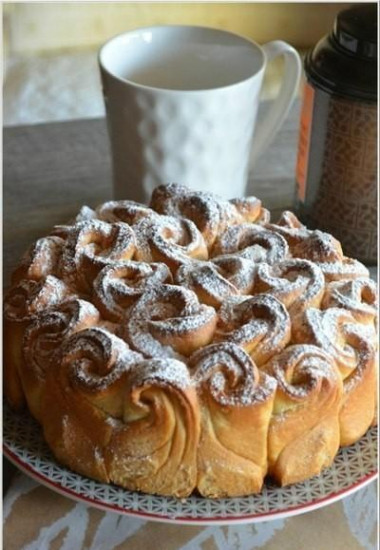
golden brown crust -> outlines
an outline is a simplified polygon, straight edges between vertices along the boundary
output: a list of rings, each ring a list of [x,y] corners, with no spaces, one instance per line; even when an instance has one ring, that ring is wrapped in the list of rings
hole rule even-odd
[[[60,349],[64,340],[72,334],[76,332],[100,323],[99,313],[91,303],[78,299],[72,299],[58,305],[50,310],[40,312],[27,327],[23,339],[22,346],[24,361],[24,367],[20,372],[22,384],[30,411],[37,420],[42,423],[41,408],[42,395],[44,391],[47,371],[55,368],[57,361],[59,361]]]
[[[330,234],[317,230],[308,230],[297,218],[292,212],[284,211],[281,216],[277,224],[264,224],[264,227],[284,237],[289,246],[291,257],[310,260],[321,269],[324,275],[326,282],[353,279],[360,277],[369,277],[369,271],[365,266],[356,260],[344,256],[340,243]]]
[[[146,218],[140,221],[134,228],[136,234],[137,244],[135,256],[136,261],[150,262],[162,262],[166,264],[174,275],[178,267],[192,259],[206,260],[208,257],[208,251],[204,240],[194,223],[190,220],[168,216],[162,216],[158,219],[154,218]]]
[[[281,486],[294,483],[317,474],[324,468],[331,464],[338,450],[340,438],[339,423],[339,414],[343,389],[340,374],[332,358],[314,345],[297,345],[289,347],[261,368],[277,380],[277,387],[273,411],[269,428],[268,445],[268,462],[269,472]]]
[[[64,239],[56,236],[49,236],[37,240],[28,250],[24,255],[19,265],[12,274],[12,285],[16,284],[25,279],[30,279],[38,281],[45,278],[49,275],[60,277],[60,259],[63,249],[64,243]]]
[[[76,333],[64,341],[57,368],[48,370],[46,374],[46,382],[42,400],[41,414],[43,418],[44,436],[57,457],[62,463],[76,471],[102,481],[110,481],[105,464],[104,454],[113,432],[109,419],[122,415],[128,370],[142,359],[140,355],[130,350],[124,342],[104,329],[90,328]]]
[[[129,200],[122,200],[120,201],[110,201],[100,204],[96,210],[96,214],[98,218],[109,223],[122,222],[126,223],[131,226],[134,225],[144,218],[153,218],[157,216],[153,210],[137,202]]]
[[[332,308],[322,311],[311,308],[304,312],[301,323],[296,333],[296,342],[311,342],[326,351],[334,360],[340,372],[344,389],[342,400],[342,410],[340,415],[341,445],[350,445],[359,439],[372,424],[376,408],[376,390],[377,354],[366,331],[362,326],[355,322],[354,318],[347,310],[339,308]]]
[[[176,357],[189,356],[196,349],[208,344],[213,338],[217,321],[217,315],[213,308],[199,303],[196,294],[190,290],[172,285],[161,285],[151,289],[144,294],[130,311],[128,317],[125,334],[126,339],[132,347],[142,353],[147,357]]]
[[[290,317],[285,307],[274,297],[268,294],[260,294],[253,297],[244,297],[226,299],[219,312],[219,319],[214,340],[218,342],[226,341],[235,343],[245,350],[252,358],[259,367],[266,362],[274,355],[282,351],[290,340],[291,330]]]
[[[238,496],[260,491],[267,468],[267,436],[276,385],[274,379],[259,371],[248,355],[237,345],[230,343],[222,343],[209,346],[195,353],[191,358],[189,364],[201,399],[201,434],[198,451],[198,476],[197,487],[201,495],[211,497]]]
[[[172,283],[172,278],[171,273],[166,264],[160,263],[150,263],[138,262],[130,260],[106,266],[101,270],[93,283],[93,300],[104,318],[110,321],[121,323],[127,314],[128,309],[150,288],[162,283]]]
[[[166,186],[164,185],[158,187],[153,191],[150,206],[159,213],[163,215],[186,218],[192,221],[197,227],[208,246],[211,246],[217,235],[225,226],[227,219],[231,220],[237,212],[232,206],[230,207],[231,213],[228,208],[229,204],[225,201],[223,203],[207,193],[192,191],[184,186],[176,184],[171,184]]]
[[[4,390],[7,400],[12,408],[17,411],[22,410],[26,402],[24,391],[21,383],[20,374],[23,367],[22,342],[25,330],[28,325],[27,321],[21,322],[17,322],[4,318],[3,325],[4,346],[3,350],[4,366],[4,372],[3,376]]]
[[[289,254],[288,246],[285,239],[279,234],[264,228],[260,225],[247,223],[228,227],[216,240],[212,249],[212,257],[228,254],[238,254],[257,263],[264,262],[271,264],[275,264],[287,258]]]
[[[23,341],[25,330],[41,311],[45,311],[66,300],[73,295],[73,291],[64,283],[52,275],[48,275],[38,281],[31,279],[23,279],[10,288],[5,297],[4,304],[4,385],[5,393],[12,407],[17,410],[22,408],[25,403],[25,397],[22,385],[22,373],[25,368],[23,349]]]
[[[347,343],[354,348],[357,354],[357,364],[355,370],[344,379],[343,384],[344,391],[339,419],[340,423],[340,442],[341,446],[349,445],[355,442],[364,435],[368,428],[376,422],[377,394],[377,379],[378,361],[376,353],[370,342],[358,332],[357,333],[354,326],[350,326],[347,331]]]
[[[268,210],[262,208],[261,201],[255,197],[248,197],[233,199],[227,201],[211,193],[194,191],[182,185],[173,184],[159,186],[153,191],[150,206],[161,214],[178,217],[183,217],[193,221],[201,233],[208,247],[212,247],[217,236],[222,233],[230,226],[246,222],[255,223],[268,223],[270,216]]]
[[[275,297],[285,305],[291,318],[298,316],[306,309],[310,307],[319,307],[325,290],[325,280],[322,272],[314,263],[307,260],[295,259],[290,259],[271,266],[263,262],[258,266],[255,281],[254,293],[260,293],[264,292]]]
[[[356,279],[336,281],[332,282],[326,286],[321,306],[322,309],[327,309],[331,307],[339,307],[345,309],[351,313],[357,322],[375,326],[375,321],[377,313],[377,287],[375,282],[367,278],[361,277]]]
[[[208,497],[239,496],[260,491],[267,472],[281,485],[304,480],[330,465],[339,447],[356,442],[375,421],[377,405],[378,350],[376,285],[370,280],[368,270],[356,260],[345,257],[339,242],[327,233],[308,229],[290,212],[284,211],[277,223],[270,222],[270,214],[255,197],[226,200],[208,193],[194,191],[173,183],[155,190],[149,207],[130,201],[107,201],[93,210],[84,206],[71,223],[55,227],[50,235],[31,246],[14,272],[4,308],[4,390],[10,405],[17,410],[26,405],[42,426],[46,440],[58,460],[78,473],[134,490],[183,497],[195,490]]]
[[[83,293],[90,293],[93,281],[103,267],[114,264],[119,261],[131,259],[136,249],[135,233],[128,225],[121,223],[109,224],[98,219],[78,223],[70,230],[61,259],[61,267],[63,278],[68,284],[75,286]]]
[[[253,197],[247,197],[237,198],[229,200],[229,203],[234,206],[241,217],[240,224],[241,222],[258,223],[265,223],[269,222],[270,216],[269,211],[262,207],[261,201],[257,198],[252,196]]]
[[[196,480],[196,459],[199,436],[199,408],[196,393],[185,364],[177,360],[165,358],[143,361],[134,369],[129,372],[126,396],[121,422],[116,422],[112,437],[105,452],[106,467],[112,481],[129,489],[180,497],[188,496],[195,488]]]
[[[256,266],[254,262],[236,255],[226,255],[215,258],[211,261],[205,262],[198,261],[190,262],[181,266],[176,273],[175,282],[180,285],[193,290],[197,295],[201,302],[218,309],[227,297],[237,295],[247,295],[253,289],[256,270]]]

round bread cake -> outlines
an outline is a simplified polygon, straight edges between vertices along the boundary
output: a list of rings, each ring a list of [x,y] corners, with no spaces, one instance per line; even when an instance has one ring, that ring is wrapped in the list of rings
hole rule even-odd
[[[184,497],[195,491],[206,497],[242,496],[260,491],[267,475],[280,485],[292,484],[316,475],[331,464],[340,447],[355,443],[376,420],[377,354],[376,287],[364,265],[344,255],[339,242],[330,234],[308,229],[288,210],[274,223],[258,198],[248,197],[229,201],[175,184],[155,188],[149,207],[128,200],[106,202],[93,210],[84,206],[71,224],[54,227],[50,235],[33,243],[12,275],[12,283],[4,302],[5,393],[11,407],[18,412],[26,406],[42,427],[45,440],[59,462],[77,472],[100,481],[143,492]]]

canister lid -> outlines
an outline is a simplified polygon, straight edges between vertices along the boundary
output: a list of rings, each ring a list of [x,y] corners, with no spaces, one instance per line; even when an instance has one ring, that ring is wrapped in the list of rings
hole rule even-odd
[[[341,47],[357,55],[377,59],[377,4],[372,4],[365,4],[353,7],[343,11],[338,14],[335,20],[333,34],[335,39]]]
[[[364,3],[350,8],[339,13],[335,20],[333,31],[319,41],[313,50],[308,53],[305,59],[305,69],[308,79],[318,87],[330,93],[359,100],[377,101],[377,3],[370,4]]]

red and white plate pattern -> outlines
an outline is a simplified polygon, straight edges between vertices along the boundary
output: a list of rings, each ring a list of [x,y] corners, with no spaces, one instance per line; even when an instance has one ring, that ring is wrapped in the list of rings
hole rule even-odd
[[[43,439],[40,427],[28,414],[15,414],[5,405],[3,411],[4,426],[3,435],[4,454],[24,472],[54,490],[68,497],[105,510],[152,520],[182,524],[225,524],[264,521],[292,516],[316,509],[340,499],[357,490],[377,477],[377,428],[372,428],[354,445],[340,450],[331,468],[304,482],[281,488],[267,482],[260,494],[237,498],[228,498],[211,500],[196,496],[180,499],[145,494],[126,490],[119,487],[98,482],[75,473],[59,465],[55,460]]]

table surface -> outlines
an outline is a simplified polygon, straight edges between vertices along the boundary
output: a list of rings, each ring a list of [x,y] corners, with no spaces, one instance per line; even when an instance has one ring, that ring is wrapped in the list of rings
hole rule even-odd
[[[84,203],[92,207],[112,197],[110,157],[105,119],[88,120],[82,120],[32,126],[5,128],[3,136],[3,174],[4,178],[3,209],[3,265],[4,285],[8,286],[10,274],[22,254],[33,241],[49,232],[52,226],[69,220]],[[219,527],[206,528],[188,527],[182,532],[179,543],[169,547],[185,549],[236,549],[266,548],[296,549],[306,532],[315,532],[315,539],[305,538],[305,544],[309,549],[329,548],[350,550],[375,548],[374,535],[376,529],[374,484],[347,499],[343,502],[331,505],[328,512],[324,509],[284,521],[252,526],[227,528]],[[90,516],[96,524],[94,540],[107,540],[106,535],[115,532],[115,520],[111,513],[88,510],[81,504],[67,503],[65,498],[54,494],[22,476],[15,477],[5,499],[7,523],[4,532],[8,550],[21,548],[20,536],[14,535],[23,512],[22,504],[36,511],[35,523],[45,527],[45,532],[54,532],[62,516],[74,510],[78,529],[87,529]],[[298,135],[299,103],[295,103],[285,123],[266,153],[259,159],[251,173],[247,191],[261,198],[266,206],[276,215],[283,209],[291,207],[294,193],[294,173]],[[158,540],[161,532],[174,534],[176,527],[157,524],[144,527],[140,521],[123,518],[124,534],[114,538],[121,544],[113,546],[93,545],[91,549],[132,549],[147,548],[147,540]],[[58,545],[43,546],[34,526],[29,528],[35,537],[29,548],[43,549],[62,547]],[[48,524],[41,519],[42,510],[46,510],[46,502],[50,503],[50,510],[54,510],[54,521]],[[283,529],[289,534],[278,543],[265,543]],[[358,508],[364,501],[366,508],[359,518]],[[351,524],[355,524],[348,536],[343,534]],[[144,528],[144,534],[136,538],[135,533]],[[87,527],[79,526],[85,516]],[[70,548],[63,542],[62,548]],[[9,465],[4,469],[7,476]],[[64,530],[68,523],[63,521]]]

